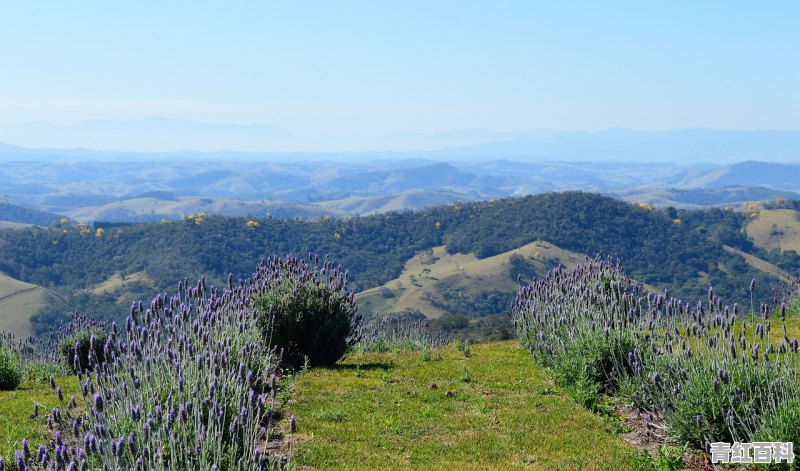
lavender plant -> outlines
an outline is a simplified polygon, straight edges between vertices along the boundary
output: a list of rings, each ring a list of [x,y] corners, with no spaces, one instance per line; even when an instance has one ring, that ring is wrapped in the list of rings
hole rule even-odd
[[[260,282],[263,288],[257,297],[257,305],[261,314],[260,321],[264,329],[264,337],[272,345],[283,352],[282,357],[285,363],[296,369],[306,363],[316,366],[330,365],[341,359],[348,349],[358,341],[361,318],[357,313],[353,292],[347,290],[347,273],[327,259],[321,263],[316,255],[309,254],[307,260],[292,256],[284,258],[272,258],[259,268]]]
[[[750,441],[766,437],[787,441],[793,439],[793,434],[776,436],[789,430],[800,431],[800,421],[794,412],[800,398],[796,376],[800,363],[796,338],[789,338],[785,322],[785,306],[794,291],[781,294],[769,305],[762,305],[759,313],[744,313],[735,305],[726,307],[710,288],[706,301],[690,304],[664,294],[649,293],[625,276],[618,263],[598,258],[569,272],[557,269],[520,290],[513,306],[514,321],[522,344],[542,363],[552,368],[561,381],[590,399],[578,398],[590,407],[600,394],[619,394],[628,398],[640,410],[655,434],[657,419],[666,424],[665,434],[696,447],[703,447],[714,441]]]
[[[5,390],[11,390],[16,389],[22,379],[22,371],[19,364],[19,360],[15,354],[8,348],[0,344],[0,391]]]
[[[425,320],[417,320],[388,318],[360,328],[360,341],[354,347],[354,351],[363,353],[368,352],[413,351],[434,349],[442,347],[450,341],[449,337],[441,331],[431,330]]]
[[[71,321],[58,330],[51,330],[50,335],[42,338],[30,337],[17,339],[13,333],[0,333],[0,348],[4,348],[15,356],[21,373],[21,381],[47,382],[51,376],[63,376],[70,371],[59,358],[54,347],[62,336],[71,331]]]
[[[77,469],[187,470],[191,469],[256,470],[281,468],[286,460],[267,453],[267,444],[273,434],[272,420],[277,414],[274,402],[279,380],[277,366],[279,358],[264,337],[271,329],[256,305],[276,281],[269,268],[278,262],[271,260],[260,265],[252,277],[226,289],[207,288],[204,279],[192,286],[182,280],[174,296],[157,295],[147,307],[140,302],[133,304],[123,329],[112,323],[102,346],[103,356],[97,355],[99,336],[88,338],[90,367],[77,374],[83,397],[83,413],[74,398],[66,399],[51,379],[51,386],[63,405],[40,415],[37,409],[32,416],[44,420],[54,433],[53,443],[40,445],[33,454],[26,440],[12,462],[17,469]],[[77,340],[75,352],[82,350],[81,340]],[[75,366],[80,367],[80,357],[75,355]]]

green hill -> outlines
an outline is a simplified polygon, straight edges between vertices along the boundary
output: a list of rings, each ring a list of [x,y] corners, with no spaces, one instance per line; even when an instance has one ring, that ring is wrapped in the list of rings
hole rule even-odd
[[[65,299],[49,306],[34,317],[35,328],[42,330],[72,310],[107,318],[123,318],[132,299],[145,298],[154,289],[162,292],[174,286],[180,278],[206,276],[211,283],[226,284],[228,272],[238,279],[250,274],[252,260],[275,254],[312,252],[328,257],[349,270],[350,287],[358,291],[378,287],[401,276],[407,262],[421,252],[444,246],[449,255],[472,254],[481,260],[518,249],[536,241],[546,241],[565,251],[593,256],[601,252],[623,261],[627,273],[637,280],[689,300],[703,297],[710,283],[725,300],[750,302],[748,288],[751,278],[757,278],[758,299],[768,300],[771,275],[751,265],[742,254],[725,250],[725,245],[766,261],[792,274],[800,261],[779,252],[767,252],[746,239],[742,214],[719,210],[697,211],[656,210],[594,194],[573,192],[549,194],[485,202],[457,203],[427,210],[342,219],[322,217],[315,221],[269,218],[201,217],[169,222],[106,227],[101,233],[77,227],[53,229],[36,228],[0,231],[0,270],[13,278],[59,291]],[[123,293],[90,291],[115,276],[126,277],[139,273],[147,282],[128,283]]]
[[[6,223],[7,226],[12,226],[13,222],[17,225],[27,225],[50,226],[57,222],[63,217],[55,214],[30,208],[12,203],[7,201],[0,201],[0,222]]]

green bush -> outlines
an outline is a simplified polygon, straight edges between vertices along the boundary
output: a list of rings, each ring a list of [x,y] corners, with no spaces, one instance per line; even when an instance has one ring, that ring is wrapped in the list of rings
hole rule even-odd
[[[100,330],[82,330],[60,341],[59,348],[63,360],[66,366],[75,372],[80,371],[93,370],[92,365],[96,362],[101,364],[105,361],[104,346],[108,336]],[[78,359],[77,366],[75,361],[76,351],[76,345]],[[93,350],[91,339],[94,336]],[[78,366],[79,370],[75,367]]]
[[[16,355],[12,351],[5,347],[0,346],[0,390],[14,390],[18,386],[22,379],[22,372],[20,368],[19,361]]]
[[[266,332],[270,332],[269,344],[282,352],[282,362],[296,369],[307,361],[312,366],[332,365],[341,358],[357,339],[355,333],[360,320],[356,313],[356,307],[351,293],[345,290],[343,275],[326,263],[325,267],[319,270],[303,263],[298,263],[296,259],[272,261],[280,274],[267,287],[257,301]]]

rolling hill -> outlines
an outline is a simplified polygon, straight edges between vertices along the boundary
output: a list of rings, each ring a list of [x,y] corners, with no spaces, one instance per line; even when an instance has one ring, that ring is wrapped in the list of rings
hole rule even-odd
[[[30,317],[44,307],[53,295],[46,290],[38,286],[16,280],[0,273],[0,332],[13,332],[19,339],[33,334],[30,322]]]
[[[407,261],[400,276],[380,286],[360,292],[356,297],[362,312],[375,314],[400,313],[411,311],[419,312],[429,318],[436,318],[446,314],[461,314],[474,317],[475,312],[458,312],[444,307],[451,303],[442,296],[454,295],[462,299],[468,299],[495,292],[504,297],[508,308],[513,298],[513,293],[520,287],[511,271],[510,260],[514,254],[527,260],[542,274],[559,263],[567,267],[571,267],[585,260],[585,256],[560,249],[546,242],[536,241],[513,250],[480,260],[473,254],[449,254],[445,247],[440,246],[421,253]],[[508,310],[501,310],[490,314],[502,313]]]
[[[458,202],[475,200],[474,196],[444,192],[422,191],[409,191],[395,194],[380,196],[353,196],[343,199],[318,202],[313,204],[322,208],[328,208],[340,212],[344,211],[353,215],[361,216],[408,210],[419,210],[434,206],[441,206]]]
[[[173,289],[178,279],[206,277],[209,283],[222,285],[230,272],[236,278],[247,278],[260,259],[275,254],[314,252],[348,268],[350,285],[366,304],[362,312],[383,314],[414,309],[435,318],[445,312],[469,319],[486,318],[506,310],[517,284],[504,263],[514,263],[528,276],[556,265],[601,253],[622,260],[626,272],[633,278],[687,300],[703,298],[710,284],[725,301],[749,301],[749,280],[757,278],[757,298],[771,300],[773,283],[787,272],[792,274],[800,262],[791,252],[767,251],[747,239],[742,229],[747,219],[741,212],[717,210],[677,212],[636,205],[591,193],[569,192],[479,202],[455,203],[426,210],[348,218],[293,219],[218,217],[143,224],[108,226],[101,236],[78,227],[36,228],[0,231],[0,271],[12,278],[58,291],[63,299],[53,301],[31,319],[40,332],[72,310],[105,318],[123,318],[132,299],[146,299],[154,293]],[[435,263],[422,265],[416,261],[420,253],[431,253]],[[127,280],[124,289],[116,289],[123,277]],[[459,265],[465,270],[451,271]]]
[[[773,209],[769,210],[761,210],[755,213],[746,226],[747,235],[751,238],[756,245],[767,250],[794,251],[800,254],[800,212],[792,209]]]
[[[121,222],[150,222],[165,219],[173,220],[179,219],[185,215],[204,213],[228,216],[251,217],[274,217],[279,218],[298,217],[313,219],[326,215],[337,217],[347,216],[351,213],[337,209],[302,204],[284,201],[267,201],[241,200],[221,198],[182,197],[167,199],[149,197],[140,197],[94,206],[84,206],[64,211],[67,216],[79,222],[90,223],[98,221]]]
[[[48,227],[59,221],[63,217],[55,214],[20,205],[9,201],[0,201],[0,223],[2,223],[7,227],[17,227],[29,225],[35,225]]]

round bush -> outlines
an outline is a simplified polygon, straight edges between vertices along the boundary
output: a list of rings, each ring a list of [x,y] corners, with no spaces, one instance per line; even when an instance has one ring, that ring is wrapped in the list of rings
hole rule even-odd
[[[22,379],[22,373],[18,359],[14,353],[7,348],[3,347],[0,347],[0,390],[14,390],[20,383]]]
[[[82,330],[66,338],[60,342],[59,347],[64,363],[75,372],[81,371],[92,370],[95,359],[99,365],[105,361],[104,346],[107,339],[107,335],[101,331],[90,330]],[[76,353],[78,358],[77,364],[75,360]],[[94,336],[94,342],[91,341]]]
[[[308,262],[292,257],[271,259],[259,271],[266,279],[263,292],[257,297],[257,304],[270,345],[283,352],[282,362],[295,368],[302,366],[307,358],[312,366],[330,366],[343,357],[348,348],[357,341],[356,334],[360,319],[357,314],[353,293],[346,290],[346,275],[327,261],[320,267],[310,262],[316,258],[310,255]]]

